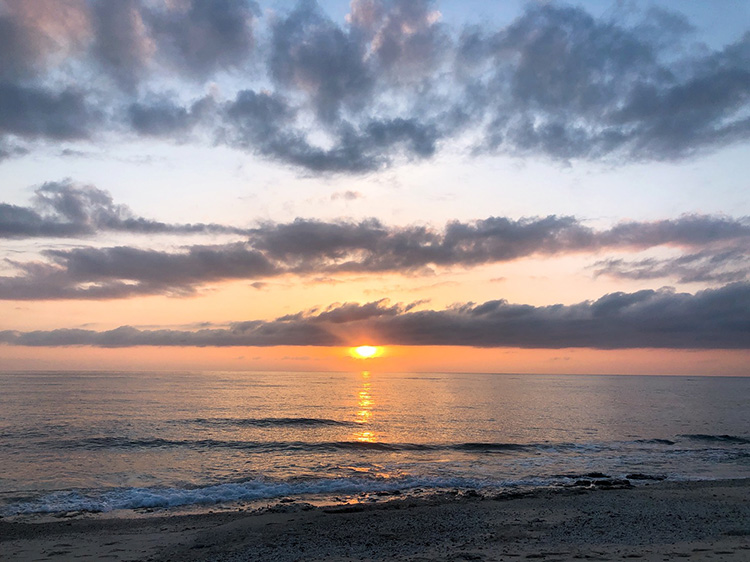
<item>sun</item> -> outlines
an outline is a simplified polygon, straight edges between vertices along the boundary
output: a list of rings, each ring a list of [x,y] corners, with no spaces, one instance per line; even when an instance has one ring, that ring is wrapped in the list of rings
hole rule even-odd
[[[363,345],[353,349],[353,355],[358,358],[365,359],[373,357],[378,354],[379,348],[375,346]]]

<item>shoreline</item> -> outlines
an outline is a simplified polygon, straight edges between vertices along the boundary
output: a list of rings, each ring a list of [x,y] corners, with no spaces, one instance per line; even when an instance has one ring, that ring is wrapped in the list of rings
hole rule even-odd
[[[221,561],[261,560],[282,562],[296,560],[517,560],[521,559],[562,560],[581,558],[609,560],[628,558],[644,560],[748,560],[750,550],[750,479],[679,482],[670,481],[639,483],[636,487],[612,489],[573,487],[486,496],[473,491],[433,494],[422,498],[398,497],[380,502],[313,506],[302,499],[280,501],[259,509],[220,510],[195,514],[177,514],[161,511],[135,517],[124,514],[76,514],[51,521],[49,516],[22,516],[0,519],[0,547],[4,560],[132,560]]]

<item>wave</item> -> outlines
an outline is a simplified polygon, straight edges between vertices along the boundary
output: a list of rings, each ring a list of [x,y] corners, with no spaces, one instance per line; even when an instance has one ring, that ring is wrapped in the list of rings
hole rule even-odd
[[[69,450],[144,449],[185,449],[205,451],[215,449],[237,450],[260,453],[362,451],[407,452],[434,451],[451,451],[472,454],[487,454],[491,455],[591,453],[628,450],[635,446],[653,445],[667,447],[671,450],[677,441],[659,438],[609,442],[561,443],[466,442],[462,443],[420,443],[347,440],[343,441],[270,441],[207,439],[173,439],[156,437],[136,438],[117,436],[99,436],[80,439],[58,439],[33,442],[34,447]],[[675,438],[713,444],[738,445],[750,445],[750,438],[729,435],[685,434]],[[311,418],[272,418],[247,420],[251,422],[279,424],[336,424],[344,422]]]
[[[286,417],[281,418],[198,418],[187,421],[198,425],[217,426],[261,427],[283,427],[287,426],[298,427],[343,426],[355,426],[360,425],[352,421],[344,421],[324,418]]]
[[[59,439],[33,442],[34,448],[93,451],[112,449],[118,450],[161,449],[187,449],[200,451],[217,450],[234,450],[261,453],[304,453],[350,451],[414,452],[445,451],[482,455],[502,455],[588,453],[629,450],[634,446],[655,445],[671,449],[678,441],[660,438],[640,439],[630,441],[571,443],[523,443],[501,442],[425,443],[367,441],[350,440],[342,441],[274,441],[230,440],[209,438],[203,439],[173,439],[156,437],[134,438],[119,436],[99,436],[79,439]],[[750,438],[728,435],[687,434],[678,436],[677,440],[690,440],[709,444],[742,445],[750,444]],[[331,424],[347,423],[313,418],[260,418],[244,420],[248,423],[266,423],[278,425]],[[233,419],[231,423],[239,422]]]
[[[670,446],[676,444],[676,442],[668,439],[656,438],[650,439],[641,439],[635,440],[635,443],[648,444],[666,445]]]
[[[202,439],[194,440],[154,438],[140,439],[133,439],[121,437],[95,437],[86,439],[48,442],[42,445],[66,449],[83,449],[88,450],[111,449],[145,449],[168,448],[187,448],[195,450],[220,449],[246,450],[250,451],[267,452],[277,451],[282,452],[288,452],[352,450],[376,450],[387,451],[410,450],[429,450],[437,448],[433,446],[407,443],[395,444],[376,442],[344,441],[324,442],[282,441],[254,441],[232,440]]]
[[[193,505],[207,505],[243,501],[248,501],[306,495],[321,495],[352,494],[405,491],[417,489],[444,489],[451,488],[474,489],[500,484],[480,480],[463,478],[411,477],[385,479],[354,477],[277,482],[260,479],[190,488],[121,488],[99,492],[74,490],[53,492],[33,500],[4,506],[0,511],[3,516],[37,513],[55,513],[75,511],[104,512],[121,509],[156,508],[169,508]]]
[[[331,441],[317,442],[295,441],[259,441],[204,439],[131,438],[115,436],[93,437],[74,440],[57,440],[34,444],[45,448],[94,450],[111,449],[130,449],[187,448],[195,450],[225,449],[264,452],[329,452],[353,450],[368,451],[453,451],[470,453],[507,454],[527,452],[563,452],[573,450],[590,450],[602,447],[590,444],[560,443],[553,444],[485,443],[472,442],[439,444],[397,443],[362,441]]]
[[[498,452],[521,451],[528,451],[536,449],[547,449],[552,448],[548,445],[534,444],[529,445],[512,443],[465,443],[453,445],[449,448],[460,451],[481,452],[485,452],[489,453]],[[573,445],[567,444],[561,444],[552,447],[557,448],[568,448]]]
[[[750,439],[742,437],[729,435],[693,434],[686,434],[679,436],[688,439],[698,441],[721,443],[742,444],[750,444]]]

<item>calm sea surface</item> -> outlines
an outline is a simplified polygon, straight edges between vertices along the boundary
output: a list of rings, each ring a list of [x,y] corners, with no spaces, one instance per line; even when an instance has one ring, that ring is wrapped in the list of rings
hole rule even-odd
[[[446,488],[508,488],[563,485],[595,470],[618,478],[634,472],[674,479],[708,479],[750,477],[750,378],[446,374],[313,373],[13,373],[0,375],[0,514],[204,505],[285,497],[363,497],[385,491],[427,491]]]

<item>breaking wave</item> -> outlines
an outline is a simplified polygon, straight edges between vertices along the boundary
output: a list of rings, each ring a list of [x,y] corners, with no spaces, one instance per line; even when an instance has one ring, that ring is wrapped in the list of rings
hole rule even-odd
[[[135,449],[188,448],[194,450],[223,449],[263,452],[308,451],[313,452],[358,451],[454,451],[470,453],[504,454],[538,452],[561,452],[573,450],[590,450],[594,448],[607,448],[607,445],[564,443],[521,444],[517,443],[479,443],[475,442],[439,444],[397,443],[361,441],[329,441],[317,442],[295,441],[260,441],[205,439],[182,439],[148,438],[135,439],[115,436],[93,437],[83,439],[46,441],[38,444],[48,448],[93,450],[108,449]]]
[[[443,488],[481,488],[490,485],[485,481],[461,478],[406,477],[388,479],[366,478],[343,478],[304,480],[277,482],[260,479],[191,488],[120,488],[98,492],[89,492],[76,490],[54,492],[35,499],[5,506],[1,513],[5,516],[36,513],[57,513],[75,511],[104,512],[121,509],[158,508],[169,508],[194,505],[209,505],[233,502],[280,498],[292,496],[311,495],[351,494],[406,491],[418,488],[436,489]]]
[[[742,437],[729,435],[693,434],[680,435],[684,438],[696,441],[738,444],[750,444],[750,439]]]
[[[268,418],[198,418],[188,421],[199,425],[210,426],[264,427],[310,427],[333,426],[357,426],[356,422],[336,420],[324,418],[285,417],[277,418],[272,417]]]

